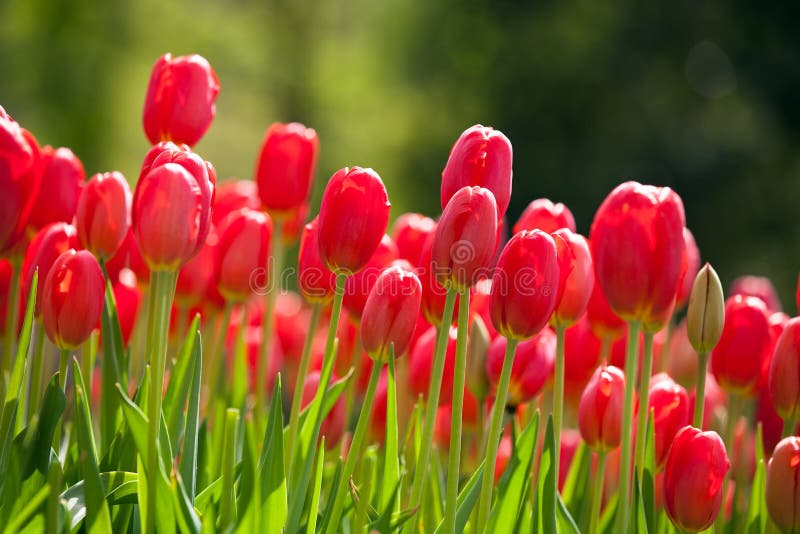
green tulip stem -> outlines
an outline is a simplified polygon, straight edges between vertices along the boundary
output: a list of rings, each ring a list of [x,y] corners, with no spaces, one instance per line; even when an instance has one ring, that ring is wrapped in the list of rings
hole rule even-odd
[[[553,461],[555,466],[559,466],[560,456],[561,431],[563,423],[564,387],[565,365],[565,326],[560,325],[555,328],[557,341],[556,344],[556,354],[554,374],[553,395],[553,422],[555,445],[553,452]],[[558,480],[559,469],[556,467],[554,489],[557,495],[559,482]]]
[[[43,323],[39,320],[36,325],[36,331],[33,355],[28,406],[28,420],[30,421],[32,416],[39,411],[39,404],[41,400],[41,391],[42,385],[44,364],[43,360],[44,354],[45,329]]]
[[[623,413],[619,492],[614,532],[627,532],[631,507],[630,498],[632,446],[633,399],[637,373],[638,353],[638,338],[641,325],[638,321],[630,321],[629,325],[625,364],[625,392]]]
[[[607,455],[606,451],[599,451],[597,454],[597,470],[595,474],[592,483],[591,506],[589,520],[589,534],[597,534],[600,522],[600,512],[604,483],[604,479]]]
[[[16,343],[19,307],[21,272],[21,259],[18,254],[10,258],[11,269],[12,267],[6,310],[5,339],[2,366],[0,370],[0,374],[11,371],[12,355]]]
[[[696,384],[696,390],[694,411],[693,418],[693,426],[702,430],[703,426],[704,405],[706,378],[708,358],[708,352],[703,352],[698,354],[698,364]]]
[[[637,415],[637,420],[635,450],[635,464],[639,477],[641,481],[644,465],[645,446],[647,419],[650,410],[648,410],[650,379],[652,370],[653,350],[653,341],[654,333],[645,330],[644,337],[644,350],[641,370],[640,375],[639,404],[640,408]],[[628,379],[626,375],[626,384]]]
[[[784,418],[784,422],[782,434],[782,438],[793,436],[795,432],[796,426],[797,428],[797,423],[795,419],[790,417]]]

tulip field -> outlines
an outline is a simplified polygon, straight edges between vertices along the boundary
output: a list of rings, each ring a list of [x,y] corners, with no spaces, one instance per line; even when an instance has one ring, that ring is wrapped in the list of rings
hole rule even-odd
[[[785,314],[769,279],[742,275],[726,290],[692,238],[680,191],[624,180],[600,204],[584,237],[567,205],[534,198],[516,222],[505,216],[512,193],[513,142],[498,130],[476,124],[457,135],[442,172],[440,214],[395,213],[380,174],[369,167],[316,168],[322,138],[301,123],[268,125],[251,179],[218,181],[214,165],[192,149],[212,125],[220,82],[208,61],[198,55],[174,57],[167,53],[156,61],[144,96],[143,129],[149,144],[138,177],[85,169],[71,149],[43,146],[13,117],[14,101],[0,106],[0,372],[0,532],[81,532],[452,533],[519,532],[568,533],[800,533],[800,319]],[[309,204],[313,182],[328,179],[317,214]]]

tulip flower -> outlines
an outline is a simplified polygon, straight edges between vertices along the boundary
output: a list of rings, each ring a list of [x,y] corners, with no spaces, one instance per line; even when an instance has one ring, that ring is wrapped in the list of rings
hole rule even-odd
[[[594,287],[594,276],[591,256],[588,244],[584,237],[565,228],[556,231],[552,234],[556,245],[560,277],[555,307],[551,320],[553,326],[562,328],[572,325],[584,314]]]
[[[585,316],[574,325],[566,329],[565,336],[565,369],[564,382],[565,396],[573,405],[577,406],[580,397],[586,385],[592,376],[600,361],[601,342],[592,332],[588,319]]]
[[[0,106],[0,196],[3,200],[0,204],[0,257],[7,256],[23,236],[40,190],[41,182],[41,152],[34,136],[18,125]]]
[[[415,398],[421,396],[427,399],[432,375],[434,352],[437,336],[437,331],[435,327],[430,327],[418,340],[410,355],[408,366],[408,386]],[[438,401],[439,405],[449,404],[453,387],[453,375],[455,363],[456,341],[457,329],[452,327],[448,329],[448,334],[443,371],[440,382],[440,395]]]
[[[373,359],[379,362],[386,362],[392,349],[395,357],[404,353],[411,340],[419,311],[422,289],[421,284],[416,274],[400,267],[390,267],[382,272],[371,290],[365,306],[361,324],[361,334],[362,346]]]
[[[301,206],[307,201],[312,183],[319,147],[319,141],[315,131],[299,123],[274,123],[267,129],[262,145],[256,168],[256,181],[258,185],[258,192],[263,206],[274,218],[287,219]]]
[[[398,248],[388,235],[384,235],[375,251],[364,268],[348,278],[345,283],[343,305],[357,322],[361,319],[367,299],[372,288],[383,271],[398,258]]]
[[[98,262],[90,252],[71,249],[60,255],[55,261],[48,272],[41,295],[43,320],[48,337],[61,350],[74,350],[84,343],[99,322],[103,307],[105,291],[105,281]]]
[[[309,211],[310,207],[308,202],[304,202],[297,208],[289,219],[282,221],[281,228],[281,240],[284,246],[289,246],[295,243],[298,239],[303,228],[308,220]]]
[[[55,149],[50,146],[45,146],[41,152],[41,185],[29,218],[28,224],[35,229],[40,229],[52,222],[62,222],[71,223],[76,211],[85,176],[84,168],[81,162],[70,149],[64,147]]]
[[[768,319],[767,307],[761,299],[737,295],[728,299],[725,306],[725,320],[720,339],[712,353],[711,360],[711,369],[719,385],[728,392],[750,397],[755,395],[763,361],[771,344],[771,338]]]
[[[689,229],[684,227],[683,231],[684,243],[684,251],[683,258],[684,264],[683,275],[682,275],[675,306],[676,308],[682,308],[688,301],[695,279],[700,268],[700,253],[693,235]]]
[[[257,184],[251,180],[228,180],[223,182],[218,183],[216,189],[212,215],[212,224],[218,226],[225,220],[230,213],[246,208],[257,210],[261,210],[261,202],[258,196]]]
[[[218,247],[216,269],[218,290],[228,300],[234,302],[242,302],[252,293],[257,283],[255,274],[266,265],[269,256],[272,233],[272,222],[269,216],[264,213],[244,208],[231,214],[224,224]]]
[[[301,235],[298,257],[298,287],[302,295],[308,302],[324,304],[330,302],[333,298],[336,281],[335,275],[331,272],[320,258],[318,242],[318,217],[306,224]]]
[[[743,276],[734,280],[730,285],[729,292],[730,296],[740,295],[760,298],[765,304],[769,312],[777,312],[782,310],[782,306],[776,290],[770,279],[766,277],[756,276]]]
[[[173,57],[168,53],[159,58],[153,66],[144,105],[143,122],[145,133],[150,142],[155,145],[160,141],[172,141],[194,146],[207,131],[215,115],[215,101],[220,89],[216,75],[206,59],[198,55]]]
[[[689,423],[689,401],[687,391],[664,372],[653,377],[650,388],[647,413],[653,413],[653,420],[655,440],[655,462],[658,469],[662,468],[666,459],[666,455],[673,440],[678,431]]]
[[[510,141],[498,130],[480,125],[475,125],[463,132],[452,148],[442,176],[441,193],[441,206],[443,211],[451,199],[461,188],[469,186],[477,186],[488,189],[494,195],[497,205],[497,219],[502,218],[508,207],[511,194],[512,170],[512,149]]]
[[[712,431],[705,432],[687,425],[677,433],[667,456],[664,472],[663,487],[664,507],[673,524],[684,531],[697,532],[704,530],[712,525],[720,510],[723,494],[723,482],[731,465],[723,443],[718,434]]]
[[[546,325],[555,307],[560,277],[560,273],[555,242],[551,236],[539,230],[521,232],[512,237],[500,255],[492,285],[492,294],[490,303],[492,321],[496,329],[505,337],[521,340],[533,336]]]
[[[321,425],[319,435],[325,437],[326,448],[333,449],[341,439],[347,426],[347,408],[344,396],[341,396],[333,406]],[[303,384],[301,409],[307,407],[312,401],[317,390],[320,380],[320,373],[316,370],[307,375]],[[335,381],[338,379],[334,376],[331,378]]]
[[[533,401],[553,375],[556,347],[556,335],[550,328],[545,328],[532,338],[521,342],[517,346],[513,362],[506,405],[511,406],[517,406]],[[493,391],[497,389],[507,345],[507,339],[499,335],[491,344],[486,357],[485,371]]]
[[[779,339],[773,355],[769,371],[769,392],[777,412],[786,422],[784,434],[792,432],[797,421],[800,417],[800,316],[788,321]]]
[[[113,256],[124,240],[130,226],[131,214],[131,191],[124,176],[118,171],[94,175],[85,186],[79,199],[76,216],[76,225],[81,245],[101,259],[107,259]]]
[[[219,292],[217,285],[218,274],[217,269],[219,251],[220,237],[218,230],[213,226],[207,237],[206,242],[197,255],[188,261],[181,269],[178,276],[175,292],[175,301],[181,309],[186,310],[201,304],[211,304],[220,309],[224,307],[226,301]]]
[[[769,514],[773,522],[784,532],[796,532],[800,527],[800,474],[800,438],[794,436],[785,438],[778,443],[769,462],[766,481],[766,503]]]
[[[623,430],[622,426],[623,406],[626,379],[623,373],[619,368],[612,366],[603,366],[597,370],[588,383],[581,398],[579,408],[579,427],[582,437],[589,447],[596,451],[607,452],[619,446]]]
[[[130,268],[136,276],[137,283],[140,287],[144,287],[148,285],[150,277],[150,272],[139,250],[139,247],[131,227],[128,231],[125,238],[116,253],[106,263],[106,269],[109,279],[116,279],[124,268]]]
[[[437,278],[437,274],[432,266],[431,256],[433,243],[435,234],[431,234],[425,242],[420,253],[419,265],[417,271],[423,287],[422,308],[423,315],[428,322],[435,325],[441,325],[445,310],[447,291],[439,282]],[[454,303],[454,309],[459,307],[460,299],[457,294]],[[457,322],[457,317],[451,313],[451,323]]]
[[[595,283],[587,306],[586,315],[588,321],[595,336],[602,340],[604,344],[609,347],[612,342],[619,339],[624,336],[627,330],[625,321],[618,316],[611,308],[608,303],[599,284]]]
[[[548,233],[553,233],[561,228],[565,228],[573,232],[577,231],[573,215],[567,206],[562,203],[555,204],[547,198],[541,198],[533,201],[528,205],[513,228],[513,233],[516,234],[523,230],[531,230],[538,229]]]
[[[397,245],[399,257],[407,260],[417,267],[421,267],[420,259],[423,246],[430,236],[434,234],[436,226],[436,222],[432,219],[417,213],[406,213],[397,218],[391,229],[390,235],[392,239]]]
[[[78,236],[75,227],[66,223],[60,222],[48,225],[37,232],[27,249],[22,266],[22,295],[27,296],[34,276],[34,271],[38,268],[37,296],[34,308],[34,316],[40,318],[42,313],[43,291],[45,281],[50,270],[55,261],[66,251],[78,248]]]
[[[137,285],[136,276],[130,269],[125,269],[120,274],[117,280],[112,283],[112,288],[119,318],[121,332],[124,345],[128,346],[138,315],[142,299],[142,294]]]
[[[377,173],[371,169],[353,168],[340,169],[330,179],[323,195],[318,218],[318,242],[320,257],[328,268],[335,273],[354,274],[364,267],[379,245],[388,225],[390,205],[384,185]]]

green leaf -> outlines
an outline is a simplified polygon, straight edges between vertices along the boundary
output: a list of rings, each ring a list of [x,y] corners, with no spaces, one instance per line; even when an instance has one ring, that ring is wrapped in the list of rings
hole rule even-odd
[[[455,532],[463,532],[470,515],[480,495],[480,484],[485,466],[485,458],[472,475],[461,491],[458,496],[457,503],[455,527]],[[439,534],[444,526],[441,521],[434,534]]]
[[[29,427],[29,431],[33,430],[34,436],[32,443],[26,451],[27,465],[23,475],[26,479],[35,469],[45,475],[48,471],[50,462],[53,438],[55,431],[66,404],[66,398],[55,375],[47,386],[38,417],[33,427]]]
[[[188,532],[194,534],[199,534],[202,528],[201,524],[185,490],[179,474],[171,480],[171,492],[173,496],[173,504],[176,511],[176,518],[177,518],[180,532]]]
[[[560,495],[557,495],[557,510],[558,532],[562,534],[580,534],[581,531],[563,501]],[[517,531],[523,531],[525,530],[519,529]]]
[[[195,315],[173,366],[165,394],[162,406],[170,436],[177,442],[181,439],[185,427],[183,419],[189,393],[192,385],[198,354],[202,349],[198,328],[199,322],[199,315]],[[185,473],[181,472],[189,490],[190,483]]]
[[[641,484],[640,484],[638,471],[634,469],[633,502],[633,523],[631,526],[636,533],[647,534],[651,532],[648,528],[644,507]]]
[[[117,471],[100,473],[100,480],[106,491],[106,497],[111,505],[122,503],[137,495],[138,477],[137,473]],[[70,529],[75,531],[86,516],[86,499],[85,480],[80,480],[79,482],[63,491],[60,496],[61,500],[66,503],[71,520]]]
[[[644,464],[642,472],[641,487],[642,507],[647,531],[651,533],[655,533],[655,474],[656,472],[655,459],[654,415],[652,411],[648,416],[645,436]]]
[[[510,528],[518,525],[529,483],[535,445],[537,440],[539,423],[539,412],[537,411],[530,421],[525,429],[518,437],[514,446],[514,452],[500,481],[496,499],[489,516],[487,530],[496,532],[501,526]],[[488,471],[487,474],[494,474]],[[555,508],[552,514],[555,515]]]
[[[116,432],[119,416],[119,399],[114,389],[114,383],[127,383],[127,369],[124,346],[121,331],[113,290],[105,269],[105,265],[101,262],[106,277],[106,286],[103,310],[101,317],[101,327],[103,350],[103,357],[101,361],[101,417],[100,421],[102,452],[108,451]]]
[[[397,495],[400,475],[398,448],[397,396],[396,389],[395,370],[394,349],[390,353],[387,369],[386,426],[385,444],[383,450],[383,474],[380,487],[381,503],[381,510],[393,512],[399,512],[399,501]]]
[[[194,329],[191,357],[192,367],[191,382],[185,426],[183,434],[183,444],[180,462],[179,471],[189,499],[192,504],[196,494],[197,478],[198,441],[200,396],[202,384],[202,345],[199,331]],[[195,328],[198,317],[196,316],[191,326]],[[184,359],[188,361],[190,359],[184,355]]]
[[[562,498],[571,515],[579,525],[584,526],[584,531],[588,529],[588,516],[590,512],[590,500],[585,497],[591,493],[590,483],[591,479],[591,452],[582,439],[575,453],[563,487]]]
[[[286,522],[288,512],[287,491],[286,479],[284,469],[284,455],[283,416],[281,402],[282,391],[280,374],[278,374],[273,391],[267,428],[258,469],[260,474],[260,493],[262,501],[262,510],[261,517],[264,518],[263,532],[274,533],[281,533]]]
[[[237,408],[228,408],[226,412],[224,434],[224,443],[222,453],[222,491],[220,501],[220,506],[219,527],[221,531],[225,531],[234,524],[236,520],[235,491],[234,487],[235,479],[236,449],[236,434],[240,416]]]
[[[314,485],[312,491],[312,498],[309,510],[309,517],[306,528],[306,534],[314,534],[318,515],[317,511],[319,507],[320,496],[322,487],[325,452],[325,435],[321,439],[320,446],[317,450],[317,461],[314,473]]]
[[[41,487],[37,493],[31,498],[26,500],[25,506],[16,514],[13,517],[10,523],[6,527],[4,532],[13,533],[20,532],[23,528],[31,519],[33,515],[37,512],[39,507],[44,503],[49,495],[50,487],[46,485]]]
[[[555,472],[557,468],[554,464],[554,452],[555,444],[552,415],[548,419],[545,435],[544,445],[540,462],[537,495],[538,500],[536,514],[538,532],[556,532]]]
[[[757,463],[751,489],[750,500],[746,520],[745,532],[748,534],[759,534],[767,531],[768,513],[766,506],[765,496],[766,492],[766,467],[763,446],[762,426],[760,421],[757,426],[756,437],[756,459]]]

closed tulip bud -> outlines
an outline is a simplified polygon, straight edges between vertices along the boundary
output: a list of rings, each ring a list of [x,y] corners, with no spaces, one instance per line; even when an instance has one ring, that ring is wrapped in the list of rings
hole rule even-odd
[[[597,369],[587,385],[581,398],[579,406],[579,429],[582,437],[589,447],[596,451],[609,451],[618,447],[621,441],[625,388],[625,377],[622,370],[613,366],[604,366]]]
[[[761,372],[763,360],[771,346],[771,336],[767,309],[763,301],[759,298],[737,295],[728,299],[725,308],[725,321],[719,341],[713,351],[711,358],[711,369],[719,385],[729,393],[737,393],[750,398],[755,395]]]
[[[662,468],[666,460],[667,453],[672,442],[678,431],[690,422],[689,399],[686,390],[665,373],[661,373],[651,378],[651,385],[649,389],[648,410],[653,413],[653,419],[655,442],[655,462],[658,469]]]
[[[770,279],[766,277],[756,276],[743,276],[736,279],[731,283],[729,291],[730,296],[740,295],[760,298],[765,304],[769,312],[777,312],[782,311],[782,306],[776,290]]]
[[[408,366],[408,385],[415,398],[420,395],[424,398],[427,398],[433,365],[434,348],[436,343],[437,331],[436,327],[432,327],[419,338],[410,355]],[[448,404],[452,401],[453,379],[455,363],[456,341],[457,328],[451,327],[448,331],[448,340],[442,377],[433,377],[437,380],[441,380],[441,387],[439,399],[439,405]]]
[[[21,295],[27,298],[35,271],[38,267],[37,297],[35,302],[34,313],[35,317],[41,317],[42,309],[42,298],[44,283],[49,272],[56,259],[69,249],[78,249],[78,237],[76,229],[71,225],[61,222],[48,225],[37,232],[27,249],[22,266],[22,288]]]
[[[777,445],[769,462],[766,483],[766,503],[769,514],[774,523],[784,532],[797,532],[800,526],[800,438],[792,436],[783,439]]]
[[[425,243],[429,236],[435,232],[436,222],[432,219],[417,213],[407,213],[400,216],[393,225],[390,234],[398,249],[399,257],[407,260],[417,267],[420,267],[420,260],[421,252]]]
[[[53,264],[46,278],[42,294],[42,312],[45,329],[50,340],[62,350],[74,350],[86,341],[99,321],[103,307],[105,291],[105,281],[100,267],[94,256],[87,251],[68,250],[59,256]]]
[[[301,232],[308,220],[309,211],[310,207],[308,202],[305,202],[298,206],[289,219],[284,220],[281,229],[281,237],[285,246],[290,246],[297,242]]]
[[[320,257],[326,266],[333,272],[341,272],[351,275],[362,269],[367,263],[379,245],[388,225],[390,205],[385,187],[375,170],[354,167],[340,169],[331,178],[326,187],[321,203],[318,219],[318,242]]]
[[[564,346],[565,352],[565,371],[564,380],[565,396],[577,405],[579,399],[586,385],[592,376],[600,361],[601,342],[592,332],[588,319],[585,316],[574,325],[566,329]]]
[[[776,411],[783,418],[795,422],[800,416],[800,316],[788,321],[779,339],[773,355],[769,371],[769,392]]]
[[[352,318],[357,321],[361,319],[369,294],[382,272],[394,262],[398,257],[397,247],[388,235],[384,235],[375,251],[370,258],[366,266],[358,272],[347,278],[344,290],[343,305],[349,312]]]
[[[684,273],[681,278],[681,281],[676,301],[676,308],[682,308],[688,301],[697,274],[700,268],[700,253],[693,235],[689,229],[684,227],[683,231],[684,243],[684,252],[683,256],[684,266]]]
[[[62,222],[71,223],[75,214],[85,176],[84,168],[81,162],[70,149],[64,147],[55,149],[50,146],[45,146],[42,150],[41,171],[42,169],[41,185],[30,216],[29,225],[39,230],[51,222]]]
[[[436,272],[432,265],[431,256],[433,243],[435,234],[431,234],[423,245],[420,257],[418,272],[423,288],[422,307],[422,311],[427,321],[433,325],[440,325],[444,312],[447,290],[439,283]],[[454,309],[457,309],[461,298],[457,295]],[[457,314],[453,313],[452,321],[454,325],[457,321]]]
[[[218,274],[217,269],[220,235],[213,227],[208,236],[205,244],[197,255],[187,262],[180,270],[175,291],[175,302],[185,309],[197,306],[208,300],[210,296],[217,295],[220,299],[213,299],[220,307],[224,307],[225,302],[217,289],[217,280]]]
[[[260,281],[268,280],[267,276],[258,276],[259,269],[263,269],[269,256],[272,233],[272,222],[268,214],[244,208],[230,215],[223,225],[217,252],[216,277],[219,291],[228,301],[239,302],[244,301],[254,290]]]
[[[621,338],[627,331],[627,326],[624,320],[619,317],[611,308],[607,301],[599,284],[595,282],[587,307],[586,316],[592,331],[598,338],[610,341],[614,341]]]
[[[107,259],[113,256],[123,242],[130,226],[131,214],[131,191],[123,175],[117,171],[94,175],[85,186],[79,200],[76,215],[76,225],[82,246],[100,258]]]
[[[305,226],[301,235],[298,257],[298,286],[301,293],[308,302],[324,304],[330,302],[333,298],[336,283],[335,276],[327,267],[321,259],[319,254],[318,235],[318,217]]]
[[[38,144],[31,133],[20,127],[0,106],[0,196],[3,200],[0,204],[0,256],[9,254],[24,236],[24,232],[31,216],[35,201],[39,194],[41,182],[41,154]]]
[[[555,361],[556,341],[555,333],[550,328],[546,328],[532,338],[522,342],[517,346],[513,362],[509,386],[507,402],[507,406],[518,406],[532,401],[541,391],[544,386],[552,376]],[[506,337],[498,336],[491,344],[486,360],[486,373],[494,393],[500,379],[507,342]]]
[[[508,208],[512,186],[512,149],[510,141],[500,131],[480,125],[475,125],[463,132],[452,148],[442,176],[441,193],[441,206],[443,211],[454,195],[462,188],[477,186],[490,190],[495,198],[497,206],[497,219],[502,218]]]
[[[492,322],[497,330],[505,337],[517,339],[526,339],[538,333],[547,323],[555,307],[559,280],[559,267],[555,242],[551,236],[539,230],[519,232],[508,242],[500,256],[493,279],[490,305]]]
[[[725,303],[721,284],[716,272],[710,264],[706,263],[696,276],[689,299],[686,322],[686,331],[689,341],[698,353],[708,353],[717,345],[722,334],[725,321]]]
[[[124,345],[128,345],[136,322],[142,298],[142,294],[137,286],[136,275],[129,269],[124,269],[120,274],[117,280],[113,282],[112,287],[119,318],[121,332]]]
[[[548,233],[553,233],[557,230],[564,228],[568,229],[573,232],[577,231],[573,215],[567,206],[562,203],[555,204],[547,198],[541,198],[533,201],[526,207],[513,229],[513,233],[517,233],[523,230],[531,230],[538,229]]]
[[[361,321],[361,339],[364,350],[375,360],[381,362],[388,361],[390,345],[394,345],[394,355],[398,357],[403,354],[408,346],[414,331],[420,306],[422,289],[418,277],[411,271],[396,266],[385,269],[378,278],[369,294]]]
[[[723,442],[717,433],[712,431],[705,432],[687,425],[676,434],[668,453],[664,471],[663,488],[664,507],[672,522],[682,530],[690,532],[699,532],[711,526],[719,513],[722,502],[723,481],[731,466]]]
[[[629,321],[642,321],[649,330],[657,330],[668,320],[673,309],[683,270],[684,228],[685,221],[683,204],[679,196],[671,189],[644,185],[634,182],[625,182],[613,190],[598,209],[592,224],[590,242],[597,280],[612,309],[622,318]]]
[[[480,316],[474,316],[469,335],[470,335],[467,347],[467,359],[468,365],[466,379],[467,387],[476,398],[480,400],[486,399],[489,392],[489,384],[486,369],[486,364],[491,343],[490,335],[484,322]]]
[[[161,141],[172,141],[192,146],[198,142],[208,129],[215,115],[215,101],[220,89],[217,77],[207,60],[199,55],[173,57],[168,52],[157,60],[152,70],[144,106],[143,119],[145,134],[153,145]]]
[[[585,313],[594,285],[594,274],[589,246],[585,238],[565,228],[555,231],[552,235],[556,244],[560,278],[559,282],[555,308],[551,320],[552,326],[568,326],[575,323]]]
[[[251,180],[228,180],[217,184],[212,214],[212,224],[219,225],[226,219],[228,215],[243,208],[247,208],[257,210],[261,210],[261,203],[258,197],[258,192],[256,183]]]
[[[309,195],[319,149],[319,141],[315,131],[299,123],[274,123],[268,128],[263,141],[256,169],[256,180],[261,201],[265,209],[276,218],[287,218],[306,201]]]

